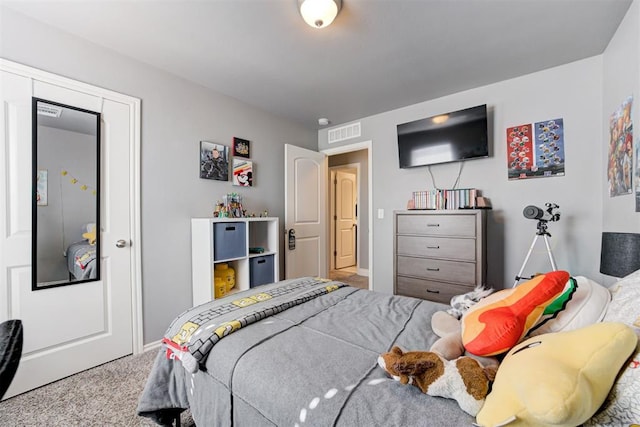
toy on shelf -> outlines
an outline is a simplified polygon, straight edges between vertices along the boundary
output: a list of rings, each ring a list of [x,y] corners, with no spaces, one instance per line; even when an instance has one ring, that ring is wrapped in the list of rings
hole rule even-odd
[[[235,270],[226,263],[220,263],[215,265],[214,274],[215,282],[217,286],[217,280],[218,278],[222,279],[222,282],[226,284],[226,293],[230,292],[235,285]]]
[[[242,218],[246,216],[246,211],[242,205],[242,196],[237,193],[230,193],[223,196],[223,201],[218,200],[213,214],[214,217],[229,218]]]

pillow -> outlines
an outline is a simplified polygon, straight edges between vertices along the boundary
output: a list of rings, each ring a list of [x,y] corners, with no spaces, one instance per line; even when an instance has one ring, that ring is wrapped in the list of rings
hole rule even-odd
[[[599,412],[590,420],[586,422],[584,426],[615,426],[637,424],[640,420],[640,342],[636,347],[635,351],[614,385],[605,403]],[[616,321],[624,323],[633,328],[636,334],[640,335],[640,269],[611,286],[613,297],[604,318],[605,321]]]
[[[603,320],[611,299],[611,294],[607,288],[583,276],[578,276],[574,278],[576,286],[576,290],[561,311],[555,313],[555,317],[545,320],[542,319],[529,331],[528,336],[534,336],[546,333],[574,330]]]
[[[553,302],[563,291],[569,279],[569,274],[565,271],[553,271],[536,277],[513,288],[499,291],[483,299],[464,314],[461,321],[463,345],[468,352],[480,356],[489,356],[501,354],[509,350],[523,338],[531,327],[538,321],[546,306]]]
[[[529,339],[515,346],[504,358],[497,372],[491,391],[477,416],[477,424],[483,427],[507,426],[511,427],[540,425],[565,427],[581,425],[596,412],[607,396],[619,371],[636,347],[637,337],[633,330],[622,322],[598,323],[572,331],[543,334]]]

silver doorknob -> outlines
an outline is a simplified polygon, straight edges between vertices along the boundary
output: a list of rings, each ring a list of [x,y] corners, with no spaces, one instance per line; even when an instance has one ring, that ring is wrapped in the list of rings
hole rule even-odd
[[[116,247],[121,248],[125,247],[127,244],[126,240],[122,239],[121,239],[116,242]]]

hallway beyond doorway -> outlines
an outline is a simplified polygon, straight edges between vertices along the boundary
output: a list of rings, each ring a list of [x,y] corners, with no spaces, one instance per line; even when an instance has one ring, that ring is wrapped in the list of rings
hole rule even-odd
[[[336,270],[330,270],[329,275],[329,279],[340,281],[350,286],[351,286],[367,290],[369,289],[369,279],[367,276],[363,276],[357,275],[357,270],[356,266],[353,266],[342,269]]]

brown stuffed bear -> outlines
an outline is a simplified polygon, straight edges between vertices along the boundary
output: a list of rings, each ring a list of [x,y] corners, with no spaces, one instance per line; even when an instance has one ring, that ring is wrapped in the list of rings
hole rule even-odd
[[[485,398],[489,391],[489,385],[495,376],[495,367],[484,368],[475,359],[465,356],[450,361],[445,359],[437,353],[425,351],[416,351],[404,352],[395,345],[390,352],[378,356],[378,364],[397,381],[403,384],[411,384],[416,386],[424,393],[429,395],[455,399],[463,410],[475,417],[483,405]]]

